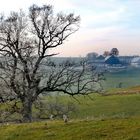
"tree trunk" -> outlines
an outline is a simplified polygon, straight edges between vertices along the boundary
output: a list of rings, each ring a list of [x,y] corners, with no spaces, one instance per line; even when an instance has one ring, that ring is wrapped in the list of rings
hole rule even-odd
[[[23,102],[23,113],[22,111],[23,118],[23,122],[31,122],[32,120],[32,101],[30,99],[26,98],[25,99]]]

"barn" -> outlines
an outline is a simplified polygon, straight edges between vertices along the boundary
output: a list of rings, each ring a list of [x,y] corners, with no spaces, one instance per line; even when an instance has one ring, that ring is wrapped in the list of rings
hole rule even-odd
[[[113,65],[121,65],[121,63],[119,59],[117,59],[119,58],[113,55],[106,57],[105,60],[105,64],[111,65],[115,66]]]

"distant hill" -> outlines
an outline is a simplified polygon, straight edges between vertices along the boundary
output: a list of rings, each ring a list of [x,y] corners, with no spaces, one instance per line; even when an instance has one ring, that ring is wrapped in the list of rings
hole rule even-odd
[[[62,63],[68,60],[76,63],[79,63],[80,61],[85,59],[85,57],[51,57],[50,60],[54,61],[56,63]]]

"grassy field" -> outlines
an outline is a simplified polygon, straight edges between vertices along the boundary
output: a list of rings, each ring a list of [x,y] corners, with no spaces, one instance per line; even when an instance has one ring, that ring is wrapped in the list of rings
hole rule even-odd
[[[140,70],[138,69],[132,70],[128,69],[128,70],[120,72],[107,74],[104,75],[108,78],[107,79],[104,84],[105,90],[108,89],[110,90],[104,95],[94,93],[90,95],[90,99],[88,96],[75,96],[76,99],[66,95],[62,95],[57,97],[58,101],[64,104],[71,102],[76,106],[76,111],[70,114],[69,119],[70,117],[70,121],[67,125],[61,120],[47,121],[41,122],[37,122],[26,124],[20,124],[0,125],[0,140],[140,140],[140,85]],[[47,96],[43,98],[46,102],[55,100],[56,96]],[[121,81],[123,88],[116,88]],[[0,109],[4,109],[6,106],[1,104]],[[17,117],[18,120],[18,114],[12,116],[13,118]],[[37,112],[33,109],[34,114]]]
[[[61,102],[66,103],[72,100],[76,106],[78,110],[70,115],[70,120],[66,125],[62,120],[56,121],[58,120],[51,121],[37,122],[26,124],[13,124],[7,125],[5,124],[0,126],[0,140],[140,140],[140,94],[128,94],[124,94],[103,96],[104,95],[95,94],[91,95],[92,101],[91,98],[80,96],[75,97],[80,101],[78,102],[73,98],[66,96],[61,96],[57,97]],[[49,96],[44,100],[54,100],[54,96]],[[132,89],[138,91],[140,87],[136,87]]]
[[[127,69],[122,71],[110,73],[106,73],[104,74],[106,79],[103,83],[103,87],[106,89],[109,89],[118,87],[119,83],[122,83],[122,87],[124,88],[136,86],[140,85],[140,68],[129,68]]]
[[[140,138],[140,118],[133,118],[129,119],[115,119],[92,121],[83,121],[85,120],[79,121],[72,121],[67,124],[64,124],[64,123],[60,121],[44,122],[39,122],[27,124],[15,124],[6,126],[1,126],[0,129],[0,140],[139,140]]]
[[[92,100],[88,97],[78,96],[76,98],[78,101],[70,97],[66,96],[61,96],[60,95],[59,100],[64,103],[70,102],[73,102],[77,108],[76,112],[73,112],[70,116],[70,118],[79,119],[84,119],[89,118],[93,119],[100,118],[123,118],[135,116],[140,116],[140,94],[128,94],[124,93],[126,94],[113,95],[109,96],[105,96],[97,94],[93,94],[89,96],[93,99]],[[48,100],[52,100],[55,98],[53,97],[49,97]]]
[[[140,117],[140,94],[134,94],[130,93],[129,95],[129,91],[130,91],[133,89],[133,91],[140,91],[140,87],[138,88],[137,86],[137,88],[127,89],[126,91],[123,89],[122,91],[123,94],[122,94],[116,95],[114,91],[113,91],[111,91],[111,95],[106,95],[94,94],[90,95],[90,99],[88,96],[79,96],[75,97],[76,99],[76,100],[73,98],[69,96],[59,96],[58,95],[57,100],[64,105],[70,102],[72,102],[74,105],[76,109],[77,110],[69,114],[70,119],[95,119],[114,118],[123,118],[136,117]],[[51,102],[55,101],[56,96],[47,96],[42,98],[46,101],[45,102],[51,101]],[[10,119],[21,117],[16,114],[8,118],[12,118]],[[36,112],[36,110],[33,111],[33,116],[35,116]],[[4,107],[1,105],[0,109],[3,109],[5,106]],[[118,91],[116,91],[117,93],[118,94]],[[113,92],[113,96],[112,93],[112,92]]]

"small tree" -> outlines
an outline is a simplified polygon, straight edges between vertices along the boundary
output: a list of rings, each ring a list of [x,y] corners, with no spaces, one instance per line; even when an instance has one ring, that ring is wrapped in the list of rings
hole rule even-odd
[[[53,65],[48,66],[48,58],[55,55],[49,53],[50,50],[59,46],[72,34],[77,31],[79,27],[80,17],[73,14],[66,15],[62,13],[54,14],[52,6],[46,5],[40,7],[36,5],[32,5],[29,9],[29,13],[27,16],[22,10],[18,13],[12,12],[9,17],[5,18],[1,15],[0,22],[0,52],[1,56],[0,69],[1,67],[0,76],[1,80],[0,83],[3,88],[4,86],[4,95],[1,100],[5,98],[5,100],[12,99],[20,99],[23,109],[22,108],[23,121],[28,122],[32,121],[32,106],[33,102],[37,100],[37,97],[41,94],[45,92],[62,92],[73,96],[77,94],[81,94],[84,95],[90,93],[93,89],[91,84],[94,84],[94,79],[90,77],[87,72],[85,66],[84,62],[79,70],[73,66],[64,65],[57,67]]]
[[[76,105],[72,102],[67,102],[65,103],[61,101],[60,100],[57,96],[56,97],[55,95],[53,100],[48,100],[50,101],[43,100],[43,98],[38,98],[38,99],[34,104],[34,105],[38,112],[37,113],[38,115],[37,116],[39,119],[44,118],[51,118],[49,117],[56,118],[62,118],[64,114],[68,116],[69,115],[71,114],[69,113],[75,112],[77,109]]]
[[[119,54],[119,50],[116,48],[112,48],[110,52],[110,55],[113,55],[118,56]]]
[[[108,51],[104,51],[103,56],[105,57],[110,56],[110,52]]]

